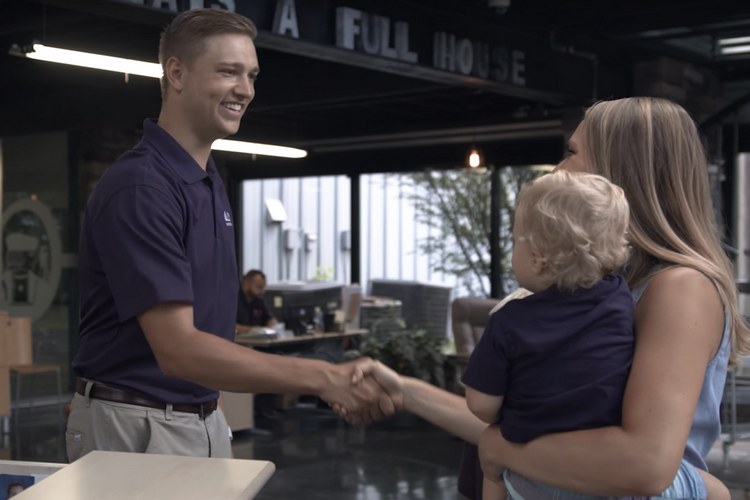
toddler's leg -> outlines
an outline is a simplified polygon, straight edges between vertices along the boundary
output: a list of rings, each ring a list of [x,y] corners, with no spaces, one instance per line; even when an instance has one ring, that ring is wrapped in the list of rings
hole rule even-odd
[[[705,484],[707,493],[707,500],[731,500],[731,496],[727,487],[717,478],[709,473],[699,469],[698,471]]]
[[[729,500],[731,499],[728,489],[717,478],[710,474],[689,464],[684,458],[681,463],[676,476],[671,485],[659,495],[651,497],[653,499],[698,499],[719,500]]]
[[[507,490],[504,484],[501,481],[500,483],[491,481],[484,477],[483,482],[483,491],[482,500],[505,500],[507,497]],[[716,500],[724,500],[722,497]],[[710,500],[714,500],[713,498]]]

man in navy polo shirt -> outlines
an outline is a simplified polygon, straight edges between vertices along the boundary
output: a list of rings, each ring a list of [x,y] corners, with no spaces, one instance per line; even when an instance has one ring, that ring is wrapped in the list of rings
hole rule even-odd
[[[88,203],[84,217],[79,260],[81,304],[80,344],[73,366],[78,381],[67,428],[68,457],[72,462],[93,449],[218,457],[231,457],[228,425],[221,411],[216,409],[217,391],[313,394],[366,418],[394,412],[393,405],[374,381],[364,387],[351,385],[352,366],[261,353],[233,343],[238,290],[232,214],[225,190],[209,151],[214,140],[236,133],[243,115],[254,96],[254,83],[259,70],[253,39],[257,30],[248,18],[220,9],[194,9],[178,15],[162,34],[158,56],[164,71],[162,82],[162,108],[158,120],[145,120],[142,141],[116,161],[100,179]]]

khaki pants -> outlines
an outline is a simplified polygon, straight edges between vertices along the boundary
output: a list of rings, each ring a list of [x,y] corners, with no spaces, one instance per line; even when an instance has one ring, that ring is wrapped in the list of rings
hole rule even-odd
[[[116,451],[143,453],[228,458],[232,457],[229,427],[220,408],[203,420],[198,414],[171,411],[171,406],[165,410],[88,398],[76,393],[73,398],[66,433],[66,445],[69,462],[73,462],[93,450]]]

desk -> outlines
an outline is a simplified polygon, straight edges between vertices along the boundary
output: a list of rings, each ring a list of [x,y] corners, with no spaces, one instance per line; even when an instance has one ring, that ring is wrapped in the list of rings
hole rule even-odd
[[[279,337],[274,336],[268,337],[259,337],[247,335],[241,333],[236,335],[235,342],[242,345],[264,351],[282,354],[297,350],[311,344],[324,344],[328,342],[342,342],[347,339],[357,339],[368,332],[364,329],[351,329],[344,332],[315,333],[299,336],[292,335]],[[254,428],[254,402],[252,394],[245,394],[222,392],[223,405],[222,409],[233,432]],[[340,345],[335,349],[340,350]]]
[[[66,466],[14,497],[20,500],[122,500],[145,499],[178,500],[232,499],[241,500],[253,498],[276,470],[274,464],[267,461],[208,458],[97,451],[93,451],[75,462]],[[4,465],[13,462],[1,462],[0,471]]]
[[[343,343],[357,340],[369,332],[365,329],[349,329],[344,332],[320,332],[295,336],[290,334],[287,336],[257,337],[238,334],[234,337],[236,343],[265,352],[283,355],[293,354],[333,362],[339,362],[344,359],[344,351],[351,347]],[[251,428],[253,405],[245,403],[244,408],[240,405],[225,405],[224,411],[233,431]],[[261,400],[255,401],[261,413],[266,409],[273,407],[286,407],[285,403],[274,402],[269,396],[263,395]]]
[[[298,347],[301,344],[315,343],[321,341],[341,339],[355,339],[360,337],[369,331],[365,329],[353,329],[343,332],[321,332],[295,336],[266,338],[248,337],[238,333],[235,338],[236,343],[250,347],[259,348],[268,348],[292,346]]]

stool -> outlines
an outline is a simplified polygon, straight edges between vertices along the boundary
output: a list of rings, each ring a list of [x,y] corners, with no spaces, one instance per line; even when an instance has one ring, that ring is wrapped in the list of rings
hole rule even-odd
[[[18,436],[18,417],[20,409],[21,393],[21,382],[23,377],[30,377],[30,385],[31,391],[29,407],[34,408],[34,400],[36,396],[33,389],[35,377],[40,374],[51,374],[55,375],[56,387],[57,405],[60,413],[59,418],[60,424],[64,423],[63,416],[63,412],[60,369],[59,365],[47,365],[25,364],[23,365],[11,365],[9,368],[11,379],[15,376],[15,389],[14,406],[16,410],[14,414],[14,431]]]

